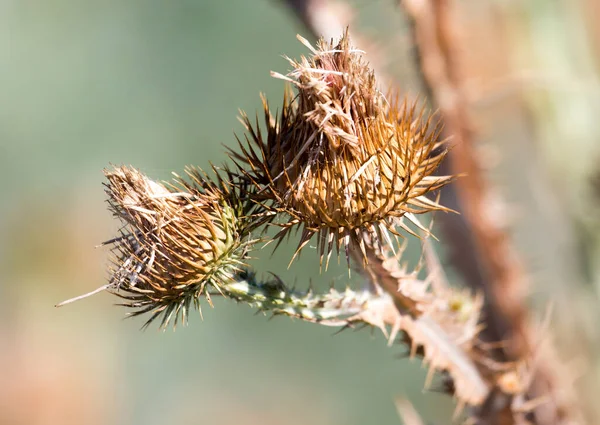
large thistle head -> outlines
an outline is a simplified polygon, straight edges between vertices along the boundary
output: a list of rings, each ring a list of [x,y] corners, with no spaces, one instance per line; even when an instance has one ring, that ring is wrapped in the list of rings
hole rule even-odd
[[[162,315],[162,328],[173,319],[175,323],[181,318],[185,321],[192,305],[199,309],[200,296],[205,296],[210,303],[209,290],[218,291],[222,284],[231,281],[244,265],[246,252],[254,241],[250,239],[250,233],[259,223],[255,205],[244,199],[244,182],[233,182],[218,175],[215,183],[204,174],[191,168],[187,172],[190,183],[178,177],[170,184],[154,182],[135,168],[118,167],[104,172],[108,181],[105,185],[110,209],[123,223],[120,236],[107,242],[113,249],[114,257],[108,289],[126,300],[125,305],[136,309],[132,314],[152,313],[146,325]]]
[[[283,227],[278,237],[283,237],[291,230],[302,228],[302,234],[297,253],[317,233],[321,258],[361,240],[361,235],[366,231],[375,243],[391,240],[389,232],[396,236],[398,227],[411,231],[404,218],[418,225],[416,214],[445,209],[427,195],[451,181],[451,176],[435,176],[434,172],[445,156],[439,126],[421,109],[398,100],[397,96],[386,96],[378,89],[374,74],[362,57],[362,52],[351,47],[349,38],[346,32],[337,44],[320,41],[315,49],[302,38],[313,54],[298,61],[289,59],[293,69],[288,75],[272,74],[292,83],[298,95],[286,92],[279,116],[271,115],[267,102],[263,99],[267,131],[261,131],[258,121],[255,125],[244,114],[243,121],[248,131],[245,143],[240,143],[241,153],[233,152],[232,156],[242,172],[258,186],[259,201],[275,212],[286,214],[289,220],[279,223]]]

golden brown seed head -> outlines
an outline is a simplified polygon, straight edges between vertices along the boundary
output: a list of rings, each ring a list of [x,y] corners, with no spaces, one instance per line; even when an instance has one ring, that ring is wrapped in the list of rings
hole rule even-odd
[[[417,111],[415,106],[400,102],[394,97],[388,99],[378,90],[374,75],[362,58],[362,52],[352,48],[346,32],[337,44],[320,42],[310,58],[290,62],[294,69],[286,76],[274,73],[276,77],[292,82],[298,93],[293,99],[287,91],[279,117],[272,116],[264,99],[266,135],[244,115],[243,121],[248,131],[247,144],[240,143],[243,153],[232,153],[240,168],[260,189],[261,201],[277,212],[284,212],[291,218],[282,225],[281,237],[297,225],[304,228],[298,251],[318,232],[321,256],[359,239],[360,232],[369,232],[376,243],[383,237],[389,239],[388,231],[394,233],[397,226],[410,230],[401,220],[404,216],[416,223],[414,215],[444,208],[425,196],[448,183],[452,177],[432,175],[446,154],[439,139],[440,129],[423,111]]]
[[[138,310],[134,314],[154,312],[147,324],[157,317],[163,315],[162,325],[166,326],[173,317],[176,323],[181,315],[185,321],[191,303],[199,307],[199,295],[209,296],[205,291],[207,285],[218,289],[221,281],[232,277],[241,268],[246,243],[242,240],[243,221],[236,212],[235,198],[225,191],[223,181],[218,185],[207,180],[199,172],[192,170],[188,172],[194,184],[189,184],[180,179],[170,186],[153,181],[134,168],[118,167],[112,170],[106,170],[108,202],[113,213],[123,221],[121,236],[108,242],[113,245],[114,257],[110,289],[129,301],[125,304]]]

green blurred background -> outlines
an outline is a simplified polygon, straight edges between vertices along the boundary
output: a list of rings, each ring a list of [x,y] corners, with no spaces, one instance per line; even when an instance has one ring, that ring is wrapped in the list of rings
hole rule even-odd
[[[296,57],[307,52],[294,35],[308,33],[288,9],[277,1],[135,0],[128,1],[0,0],[0,293],[0,424],[281,424],[401,424],[393,403],[395,395],[407,395],[427,420],[447,424],[452,400],[434,393],[421,395],[425,373],[417,362],[398,359],[403,347],[388,348],[380,333],[346,331],[332,338],[336,330],[279,318],[271,320],[245,307],[218,300],[214,309],[204,308],[204,321],[193,315],[189,326],[160,334],[154,326],[141,333],[142,319],[121,320],[126,310],[112,306],[116,299],[104,293],[59,309],[53,304],[102,285],[106,280],[107,250],[93,247],[114,235],[119,226],[105,208],[101,169],[111,164],[131,164],[155,179],[167,179],[172,171],[180,173],[187,164],[203,167],[225,160],[223,145],[233,146],[243,127],[237,122],[238,108],[252,114],[260,108],[260,91],[278,106],[284,84],[268,76],[271,69],[284,73],[290,68],[281,55]],[[598,228],[593,210],[580,214],[568,197],[558,197],[556,210],[570,219],[560,254],[548,248],[554,215],[546,220],[537,214],[547,207],[522,186],[528,157],[535,157],[547,175],[577,178],[583,167],[580,158],[593,158],[598,138],[597,111],[584,102],[599,103],[595,57],[587,50],[576,57],[592,58],[587,86],[556,92],[543,85],[520,96],[524,110],[514,111],[501,99],[498,109],[476,109],[490,146],[501,146],[504,158],[495,176],[521,209],[516,236],[528,260],[533,256],[537,292],[563,293],[566,285],[579,285],[595,272],[593,248],[578,252],[577,229]],[[482,66],[468,71],[491,81],[506,71],[506,61],[528,69],[531,51],[544,53],[535,57],[537,70],[551,67],[564,83],[579,82],[578,68],[561,67],[577,33],[569,33],[584,15],[567,20],[562,15],[565,2],[488,2],[484,8],[471,0],[472,10],[463,17],[475,27],[490,19],[489,8],[500,8],[508,32],[495,35],[513,47],[496,49],[498,60],[480,38],[469,42],[505,66],[486,73],[490,63],[485,56],[472,61]],[[379,57],[408,91],[416,87],[410,73],[410,47],[400,12],[389,1],[352,2],[360,27],[389,52]],[[344,266],[320,276],[310,249],[288,270],[292,247],[272,257],[268,248],[257,266],[307,287],[310,278],[319,286],[348,283]],[[555,131],[567,113],[584,141],[578,144]],[[523,149],[518,138],[534,137],[537,142]],[[524,131],[511,114],[529,121]],[[565,150],[576,156],[563,164]],[[564,45],[557,34],[571,34]],[[475,94],[484,90],[475,84]],[[570,186],[561,191],[571,195]]]

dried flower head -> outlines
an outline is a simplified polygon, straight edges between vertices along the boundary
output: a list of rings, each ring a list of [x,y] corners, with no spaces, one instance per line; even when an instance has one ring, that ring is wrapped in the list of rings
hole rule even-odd
[[[241,198],[239,191],[244,189],[243,183],[232,184],[218,176],[217,184],[211,181],[197,170],[186,170],[193,183],[191,184],[178,177],[173,184],[166,185],[153,181],[134,168],[119,167],[104,171],[108,181],[105,185],[110,209],[124,224],[119,237],[105,243],[113,246],[114,257],[108,289],[127,300],[125,305],[137,309],[132,315],[153,312],[145,326],[162,314],[162,327],[167,326],[173,317],[176,325],[180,315],[185,322],[192,304],[200,310],[199,301],[203,294],[210,302],[209,287],[218,291],[223,282],[229,282],[242,267],[246,251],[253,242],[249,237],[249,233],[258,222],[254,215],[254,206]]]
[[[361,232],[369,232],[374,241],[391,240],[389,232],[397,236],[396,227],[412,232],[402,220],[403,216],[419,226],[415,214],[446,209],[425,195],[448,183],[453,177],[432,175],[446,154],[439,137],[440,128],[430,117],[392,96],[389,100],[378,89],[373,72],[363,60],[361,51],[351,48],[347,31],[336,45],[321,40],[316,50],[301,39],[312,51],[312,56],[296,61],[288,59],[294,68],[287,76],[272,74],[293,83],[298,93],[294,99],[287,91],[279,117],[271,115],[267,102],[263,98],[266,126],[266,135],[243,114],[242,120],[248,131],[245,143],[240,142],[241,153],[231,153],[241,171],[259,187],[260,201],[276,212],[286,213],[290,220],[280,224],[283,228],[277,237],[283,237],[292,229],[303,227],[298,253],[316,233],[321,259],[326,255],[328,259],[332,251],[359,241]]]

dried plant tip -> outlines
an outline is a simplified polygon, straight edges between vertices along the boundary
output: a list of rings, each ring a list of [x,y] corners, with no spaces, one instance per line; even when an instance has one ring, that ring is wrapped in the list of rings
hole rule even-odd
[[[337,45],[320,40],[316,50],[307,41],[298,35],[299,40],[309,48],[313,54],[310,58],[302,57],[300,61],[288,59],[294,69],[286,76],[272,72],[273,76],[289,81],[298,88],[298,113],[308,123],[320,131],[329,148],[336,150],[346,150],[359,154],[362,135],[362,125],[368,124],[379,116],[386,105],[386,99],[378,89],[374,74],[362,57],[363,52],[352,47],[346,30]]]
[[[175,325],[180,318],[186,321],[191,304],[198,308],[201,295],[206,296],[209,302],[208,287],[218,291],[220,286],[230,281],[243,265],[245,252],[251,242],[247,237],[252,225],[251,213],[236,193],[242,186],[230,186],[228,182],[219,177],[217,184],[209,181],[206,176],[195,170],[187,171],[194,184],[189,184],[178,178],[174,184],[169,186],[153,181],[134,168],[120,167],[106,171],[108,202],[115,216],[125,223],[120,236],[105,243],[112,245],[115,254],[108,289],[126,300],[125,305],[137,309],[132,315],[152,312],[151,316],[146,325],[162,314],[162,327],[167,326],[173,318]]]
[[[260,188],[260,201],[276,212],[286,213],[289,219],[280,225],[284,228],[278,237],[284,237],[289,230],[299,227],[304,228],[298,251],[317,233],[321,259],[342,246],[358,240],[364,231],[370,233],[375,241],[391,240],[389,233],[397,234],[397,227],[411,231],[401,219],[405,217],[418,224],[415,214],[446,209],[427,197],[428,193],[448,183],[452,177],[432,175],[446,154],[439,139],[440,129],[425,112],[394,98],[388,99],[378,90],[374,75],[362,58],[362,52],[351,47],[347,32],[337,44],[320,41],[312,56],[297,61],[289,60],[294,69],[286,76],[279,74],[275,76],[292,82],[299,94],[294,98],[287,92],[279,117],[272,116],[264,99],[266,135],[244,115],[243,122],[248,130],[247,143],[241,143],[241,153],[231,152],[242,172]]]

